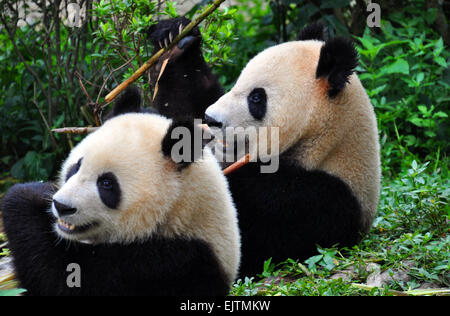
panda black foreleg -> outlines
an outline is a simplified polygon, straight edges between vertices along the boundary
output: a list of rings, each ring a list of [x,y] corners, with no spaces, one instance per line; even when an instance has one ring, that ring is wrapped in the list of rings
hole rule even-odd
[[[69,264],[73,263],[78,264],[82,262],[87,253],[85,250],[87,245],[71,243],[58,237],[53,227],[54,217],[49,211],[53,195],[57,189],[50,183],[33,182],[24,184],[17,184],[8,191],[2,201],[1,207],[5,231],[8,239],[8,246],[11,251],[16,275],[21,287],[27,290],[26,295],[75,295],[92,293],[92,288],[72,288],[68,286],[67,281]]]
[[[3,215],[3,220],[5,229],[9,242],[9,247],[13,249],[19,249],[27,245],[35,245],[53,243],[56,238],[50,237],[52,229],[52,216],[49,211],[53,195],[56,190],[55,186],[51,183],[33,182],[34,183],[17,184],[10,188],[2,200],[1,208]]]
[[[230,282],[221,269],[216,258],[208,245],[200,240],[186,239],[178,237],[170,238],[155,236],[146,241],[127,244],[106,244],[83,248],[84,254],[80,262],[83,280],[81,290],[90,289],[94,295],[140,295],[163,296],[181,295],[197,296],[226,295]]]
[[[56,246],[58,239],[56,235],[53,231],[52,222],[52,216],[49,211],[52,196],[56,190],[55,186],[50,183],[32,182],[34,183],[18,184],[13,186],[6,194],[2,200],[1,208],[3,216],[4,227],[8,240],[8,246],[12,253],[14,260],[15,271],[22,287],[32,291],[39,290],[34,286],[38,284],[46,285],[55,276],[52,274],[47,275],[46,269],[53,269],[60,259]]]

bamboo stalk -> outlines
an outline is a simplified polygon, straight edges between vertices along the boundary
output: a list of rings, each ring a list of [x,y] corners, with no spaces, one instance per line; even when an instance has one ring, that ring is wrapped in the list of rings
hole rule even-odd
[[[225,169],[223,170],[223,174],[226,176],[242,167],[250,162],[251,158],[250,154],[246,154],[246,155]]]
[[[185,27],[183,31],[177,36],[175,38],[169,46],[161,49],[146,62],[131,76],[126,80],[119,85],[113,90],[105,97],[105,101],[108,103],[115,99],[116,96],[132,83],[140,77],[166,52],[170,50],[183,38],[189,33],[209,15],[219,7],[225,0],[216,0],[213,4],[203,11],[201,14]]]
[[[450,296],[450,289],[446,288],[438,288],[434,289],[423,289],[409,290],[404,292],[406,293],[413,296],[431,296],[429,295],[438,296]]]
[[[351,286],[358,288],[363,290],[370,291],[378,287],[373,286],[370,286],[365,284],[352,283]],[[404,292],[393,290],[388,289],[387,292],[388,294],[396,296],[410,296],[409,294]]]
[[[94,132],[101,127],[66,127],[64,128],[60,128],[52,129],[51,131],[55,133],[68,134],[88,134]],[[206,130],[210,127],[207,126],[209,125],[203,124],[201,125],[202,129]]]
[[[67,128],[62,128],[52,129],[52,132],[58,133],[69,134],[86,134],[91,133],[97,130],[100,127],[65,127]]]
[[[420,289],[404,291],[399,291],[387,289],[387,293],[396,296],[432,296],[430,295],[437,296],[450,296],[450,289],[444,288],[438,288],[436,289]],[[364,290],[370,291],[376,288],[375,286],[369,286],[364,284],[352,283],[351,285],[354,287]]]

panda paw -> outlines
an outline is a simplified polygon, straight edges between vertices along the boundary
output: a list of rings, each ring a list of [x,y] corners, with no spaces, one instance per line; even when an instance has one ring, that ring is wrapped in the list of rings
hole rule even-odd
[[[165,47],[169,46],[175,37],[180,34],[185,27],[192,21],[184,17],[183,17],[160,21],[158,24],[156,24],[150,27],[148,31],[148,36],[153,45],[157,50]],[[192,30],[190,34],[181,40],[177,45],[179,49],[185,50],[189,47],[193,46],[194,43],[200,44],[201,37],[199,29],[197,27]]]
[[[49,182],[32,182],[30,183],[17,184],[10,188],[2,200],[2,209],[5,210],[11,208],[15,210],[16,206],[20,208],[29,207],[29,209],[46,209],[50,206],[52,199],[53,194],[57,191],[55,185]]]

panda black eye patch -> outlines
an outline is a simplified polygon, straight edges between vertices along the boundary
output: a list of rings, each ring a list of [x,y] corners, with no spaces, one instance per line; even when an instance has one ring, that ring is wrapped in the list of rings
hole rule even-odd
[[[258,120],[262,120],[264,117],[266,113],[267,109],[267,96],[264,88],[256,88],[248,95],[247,99],[249,110],[251,114],[254,118]]]
[[[121,193],[120,186],[118,182],[117,178],[112,172],[108,172],[103,174],[98,177],[97,182],[97,187],[99,194],[100,198],[104,204],[108,207],[112,209],[117,209],[121,199]]]
[[[77,163],[72,165],[69,169],[66,176],[65,180],[66,182],[70,179],[69,178],[76,174],[79,170],[81,166],[81,161],[82,163],[83,158],[80,158]]]

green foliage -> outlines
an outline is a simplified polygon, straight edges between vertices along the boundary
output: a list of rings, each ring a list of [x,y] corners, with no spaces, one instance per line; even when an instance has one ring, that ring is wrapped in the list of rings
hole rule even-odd
[[[6,236],[4,233],[0,233],[0,259],[3,256],[9,256],[10,254],[10,250],[8,248],[4,247],[5,245],[3,244],[7,241]]]
[[[392,21],[399,21],[400,27],[394,27],[390,21],[383,21],[380,34],[372,34],[368,28],[362,37],[357,38],[361,44],[358,48],[360,58],[359,76],[364,85],[377,113],[383,154],[383,168],[384,174],[391,174],[397,172],[418,157],[425,159],[436,159],[435,152],[449,152],[448,139],[449,133],[448,116],[450,100],[448,93],[450,86],[450,81],[448,77],[449,69],[446,60],[450,59],[450,53],[444,49],[443,40],[435,34],[427,20],[420,16],[410,17],[418,11],[410,8],[401,13],[396,13],[391,16]]]
[[[0,5],[4,8],[8,6],[12,10],[3,10],[0,14],[1,18],[0,35],[0,88],[3,92],[0,96],[0,174],[8,172],[17,179],[30,180],[48,179],[55,171],[55,162],[63,158],[70,147],[70,139],[52,134],[48,131],[52,128],[82,124],[80,112],[77,106],[81,100],[82,93],[71,66],[78,64],[82,73],[82,49],[83,33],[76,28],[66,28],[60,18],[56,18],[51,6],[47,10],[46,18],[18,27],[20,17],[17,11],[13,11],[12,1],[0,1]],[[50,30],[48,35],[45,30]]]
[[[164,7],[154,1],[130,0],[95,1],[89,9],[89,15],[80,28],[67,26],[59,14],[61,10],[56,3],[40,3],[40,9],[47,18],[18,27],[20,16],[8,0],[0,0],[0,6],[11,8],[11,12],[6,10],[1,14],[0,41],[0,89],[5,92],[0,96],[0,174],[11,174],[16,179],[27,180],[47,180],[55,177],[59,164],[81,137],[54,134],[49,131],[54,128],[93,125],[93,103],[103,104],[105,94],[137,70],[151,56],[152,46],[147,40],[146,30],[159,19],[178,16],[175,2],[165,2]],[[205,57],[211,65],[219,67],[230,61],[228,56],[234,56],[231,43],[236,42],[234,16],[237,10],[224,8],[213,13],[201,27],[204,38]],[[142,88],[146,105],[151,106],[152,89],[148,76],[143,76],[137,83]],[[81,91],[80,80],[85,87],[91,100]],[[191,17],[196,11],[197,6],[190,12]]]
[[[314,272],[298,262],[290,259],[276,266],[271,264],[272,273],[261,276],[265,278],[259,281],[254,278],[245,278],[243,282],[241,279],[236,282],[231,290],[230,295],[237,296],[338,296],[370,295],[373,296],[390,294],[384,289],[380,289],[376,288],[369,291],[362,290],[355,287],[350,282],[345,282],[342,278],[330,279],[331,271],[336,267],[345,267],[344,259],[336,257],[337,251],[334,249],[319,249],[322,254],[320,260],[317,256],[308,260],[313,268]],[[325,267],[316,269],[316,265]]]
[[[146,44],[146,30],[152,25],[156,23],[156,16],[168,14],[170,16],[174,15],[175,9],[174,3],[168,1],[165,11],[159,11],[155,2],[151,2],[139,0],[127,1],[114,0],[112,1],[105,1],[95,2],[93,6],[93,14],[98,22],[98,28],[93,31],[93,43],[102,44],[97,46],[102,49],[100,49],[90,56],[101,64],[103,69],[105,84],[104,88],[108,91],[127,78],[141,66],[151,54],[151,47]],[[146,101],[150,101],[151,91],[149,84],[142,79],[139,82],[145,92]],[[103,101],[102,95],[100,95],[99,102]],[[112,78],[114,80],[106,80]]]
[[[226,63],[214,69],[218,75],[222,84],[228,89],[231,88],[243,68],[249,60],[262,50],[276,43],[275,39],[276,29],[271,20],[271,10],[266,0],[260,0],[252,1],[251,5],[247,0],[236,0],[237,5],[234,8],[233,21],[227,21],[227,25],[233,26],[233,41],[228,45],[231,49],[227,56],[228,58]]]
[[[200,29],[203,39],[203,51],[206,62],[213,67],[220,67],[228,63],[231,50],[231,44],[236,41],[235,30],[234,15],[238,12],[236,8],[232,9],[224,8],[223,10],[219,10],[214,12],[207,18],[206,23],[203,24]]]
[[[384,184],[379,209],[378,217],[375,222],[374,226],[384,230],[388,230],[392,233],[403,233],[409,231],[417,231],[424,232],[433,230],[438,234],[442,234],[448,231],[447,219],[450,215],[448,206],[450,193],[450,182],[448,175],[447,163],[443,164],[444,170],[433,170],[433,167],[428,163],[420,165],[415,161],[413,161],[410,169],[401,173],[399,177]],[[431,169],[431,171],[427,172],[427,169]]]
[[[11,254],[9,249],[8,248],[4,248],[2,249],[1,249],[0,253],[0,257],[3,256],[9,256]]]
[[[336,265],[337,261],[335,257],[337,251],[333,250],[326,250],[318,249],[320,254],[312,257],[304,261],[307,265],[308,263],[308,268],[311,273],[317,273],[319,267],[331,272]]]
[[[332,36],[337,35],[348,35],[349,33],[345,22],[343,19],[342,15],[335,15],[336,10],[345,11],[349,9],[350,0],[340,0],[312,1],[290,0],[284,0],[282,1],[271,1],[270,6],[272,10],[272,23],[277,27],[280,40],[285,41],[292,37],[291,34],[295,34],[312,20],[321,20],[328,28]]]
[[[231,292],[231,295],[240,296],[253,296],[258,294],[257,284],[258,283],[254,282],[254,278],[251,278],[245,277],[243,282],[240,278],[233,286],[233,288]]]

